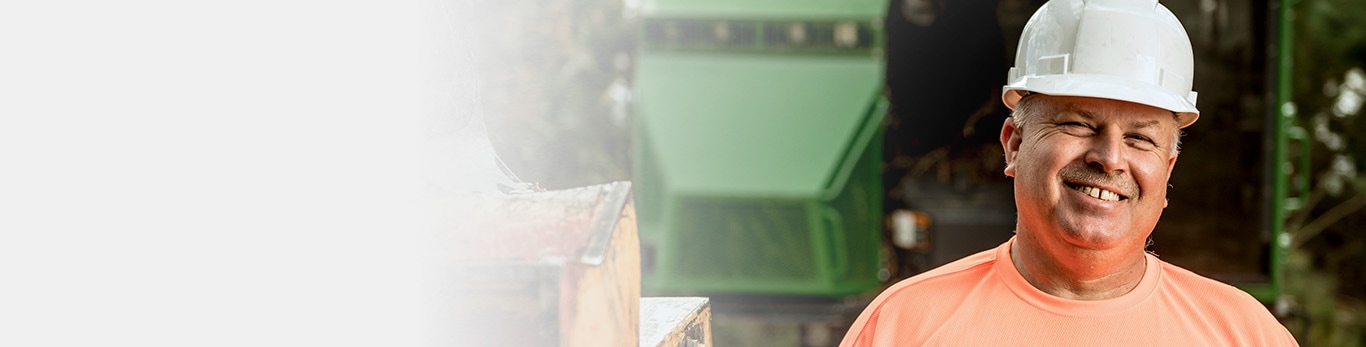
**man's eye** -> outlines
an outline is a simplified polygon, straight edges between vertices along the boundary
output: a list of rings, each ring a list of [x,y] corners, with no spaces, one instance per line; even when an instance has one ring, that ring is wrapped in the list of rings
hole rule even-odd
[[[1093,130],[1090,126],[1080,122],[1061,122],[1056,125],[1063,131],[1071,134],[1078,135],[1088,134],[1093,132]]]
[[[1145,146],[1155,146],[1157,143],[1150,138],[1146,136],[1142,135],[1130,135],[1129,138],[1136,141]]]

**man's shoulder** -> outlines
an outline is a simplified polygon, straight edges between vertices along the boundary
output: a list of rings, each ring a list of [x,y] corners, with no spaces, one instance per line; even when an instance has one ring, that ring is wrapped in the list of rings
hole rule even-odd
[[[1208,299],[1203,301],[1217,301],[1222,304],[1237,303],[1261,307],[1260,302],[1244,291],[1233,286],[1201,275],[1176,265],[1160,260],[1163,289],[1169,291],[1174,291],[1184,294],[1189,294]]]
[[[1295,345],[1294,339],[1262,303],[1246,292],[1231,285],[1208,278],[1172,264],[1160,261],[1162,282],[1158,295],[1162,304],[1171,316],[1180,316],[1199,319],[1187,319],[1194,324],[1203,324],[1202,331],[1218,331],[1227,334],[1227,341],[1232,341],[1236,345]]]
[[[877,331],[877,327],[896,327],[894,331],[883,331],[884,335],[909,336],[929,336],[965,304],[981,282],[989,279],[996,258],[993,250],[987,250],[944,265],[900,281],[883,291],[867,306],[855,327],[863,332],[862,324],[872,324],[865,332]]]
[[[1167,262],[1160,262],[1162,269],[1161,298],[1174,308],[1188,310],[1211,321],[1222,321],[1237,325],[1252,326],[1268,323],[1275,323],[1275,319],[1265,305],[1246,292],[1233,286],[1201,275]]]
[[[995,249],[989,249],[957,260],[936,268],[900,281],[884,290],[875,301],[885,304],[895,303],[900,304],[917,301],[936,303],[953,302],[952,297],[967,294],[967,289],[979,282],[991,273],[996,260]]]
[[[889,339],[897,344],[910,343],[932,335],[944,322],[949,320],[971,295],[977,284],[990,277],[995,259],[995,250],[987,250],[958,260],[898,282],[884,290],[871,302],[851,328],[851,334],[843,340],[846,345],[860,341],[869,345],[873,339]]]

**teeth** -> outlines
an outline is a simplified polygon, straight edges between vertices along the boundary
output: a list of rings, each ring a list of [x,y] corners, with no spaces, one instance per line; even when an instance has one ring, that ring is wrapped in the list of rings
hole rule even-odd
[[[1095,198],[1108,201],[1119,201],[1119,196],[1117,193],[1102,189],[1094,187],[1086,186],[1081,186],[1078,190],[1083,193]]]

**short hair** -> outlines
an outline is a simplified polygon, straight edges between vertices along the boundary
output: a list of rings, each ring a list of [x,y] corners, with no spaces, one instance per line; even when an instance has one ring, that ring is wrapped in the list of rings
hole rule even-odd
[[[1039,95],[1030,93],[1025,95],[1017,102],[1013,111],[1010,117],[1015,119],[1016,127],[1023,128],[1023,123],[1032,118],[1038,113],[1052,110],[1057,106],[1052,104],[1046,105],[1040,105],[1045,98],[1034,98],[1030,96]],[[1173,111],[1173,122],[1178,125],[1174,128],[1171,146],[1170,155],[1174,156],[1178,155],[1180,151],[1182,131],[1179,124],[1176,113]]]

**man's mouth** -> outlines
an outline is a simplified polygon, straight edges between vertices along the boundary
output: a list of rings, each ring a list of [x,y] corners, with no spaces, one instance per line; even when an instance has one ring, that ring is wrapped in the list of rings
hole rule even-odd
[[[1065,183],[1068,187],[1083,193],[1094,198],[1106,201],[1117,201],[1126,200],[1128,197],[1119,194],[1115,192],[1096,187],[1072,183]]]

